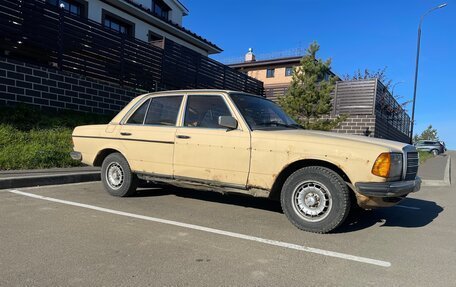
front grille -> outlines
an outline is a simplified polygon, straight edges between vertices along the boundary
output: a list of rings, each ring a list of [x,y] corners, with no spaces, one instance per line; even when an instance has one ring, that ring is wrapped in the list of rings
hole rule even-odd
[[[419,161],[418,153],[416,152],[408,152],[407,155],[407,166],[405,180],[414,180],[416,176],[418,171]]]

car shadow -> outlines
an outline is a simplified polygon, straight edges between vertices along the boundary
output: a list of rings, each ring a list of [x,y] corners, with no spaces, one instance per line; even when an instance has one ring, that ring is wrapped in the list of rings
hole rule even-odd
[[[259,209],[272,212],[283,213],[280,204],[280,202],[271,200],[264,198],[252,197],[252,196],[235,193],[230,193],[224,194],[212,191],[203,191],[176,187],[169,185],[157,185],[151,188],[143,188],[138,190],[134,197],[150,197],[170,195],[174,195],[180,197],[200,200],[230,205],[240,206],[250,208]]]
[[[411,198],[407,198],[395,206],[387,208],[382,208],[370,210],[365,210],[357,209],[349,215],[345,223],[337,229],[336,229],[334,233],[344,233],[356,231],[364,229],[380,223],[380,227],[392,227],[413,228],[417,228],[425,226],[431,223],[444,209],[432,201]]]
[[[381,223],[380,227],[392,227],[417,228],[425,226],[429,224],[443,211],[442,207],[431,201],[411,198],[405,198],[398,206],[369,210],[355,209],[351,211],[345,223],[331,233],[345,233],[358,231]],[[172,195],[184,198],[194,199],[224,204],[233,205],[279,213],[283,214],[280,202],[262,198],[257,198],[246,195],[238,194],[234,193],[224,194],[208,191],[202,191],[190,189],[180,188],[168,185],[155,185],[154,187],[138,189],[134,197],[150,197]]]

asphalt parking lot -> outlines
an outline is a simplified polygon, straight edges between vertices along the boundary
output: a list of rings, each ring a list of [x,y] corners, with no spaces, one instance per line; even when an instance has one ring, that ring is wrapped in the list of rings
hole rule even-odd
[[[320,235],[300,231],[291,225],[284,216],[278,203],[261,199],[166,187],[142,189],[133,198],[115,198],[106,193],[99,182],[0,191],[0,286],[242,286],[281,286],[344,285],[349,286],[392,285],[449,286],[455,284],[456,248],[456,194],[454,186],[447,188],[439,187],[425,188],[405,200],[397,207],[364,212],[333,234]]]

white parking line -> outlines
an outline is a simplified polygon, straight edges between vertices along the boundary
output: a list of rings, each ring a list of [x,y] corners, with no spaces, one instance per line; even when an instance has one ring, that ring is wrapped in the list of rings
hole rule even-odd
[[[407,206],[401,205],[396,205],[393,207],[398,207],[407,209],[416,210],[420,210],[420,208]]]
[[[130,213],[106,208],[86,204],[64,200],[48,197],[16,190],[5,190],[8,192],[33,198],[38,199],[89,209],[123,216],[150,221],[186,228],[197,230],[230,237],[253,241],[275,246],[296,250],[332,257],[348,260],[385,267],[390,267],[391,263],[390,262],[352,255],[320,249],[273,240],[227,231],[201,226],[163,219]]]
[[[80,185],[84,185],[95,184],[100,183],[100,181],[89,181],[87,182],[68,183],[64,184],[47,185],[41,186],[23,187],[20,189],[25,190],[43,189],[46,188],[52,188],[66,186]]]

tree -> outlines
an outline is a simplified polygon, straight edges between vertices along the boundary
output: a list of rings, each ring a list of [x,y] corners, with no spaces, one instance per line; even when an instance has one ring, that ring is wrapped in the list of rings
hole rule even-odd
[[[439,140],[438,134],[436,129],[431,126],[433,125],[429,125],[421,134],[422,135],[415,134],[414,137],[414,142],[416,142],[420,140],[430,140],[435,141]]]
[[[300,65],[294,68],[291,84],[287,92],[284,96],[279,98],[279,103],[288,114],[297,122],[307,129],[330,130],[338,126],[347,117],[341,115],[335,119],[320,119],[324,115],[329,115],[332,109],[332,98],[331,94],[334,89],[336,80],[334,76],[331,76],[330,70],[331,60],[329,59],[325,61],[317,59],[316,55],[320,47],[316,42],[313,42],[306,51],[306,55],[300,60]]]
[[[386,73],[387,67],[382,68],[384,69],[379,69],[375,71],[371,71],[365,68],[363,72],[359,69],[352,75],[346,74],[342,76],[343,80],[360,80],[371,79],[375,78],[381,81],[387,89],[391,88],[393,83],[392,80],[387,77]]]

